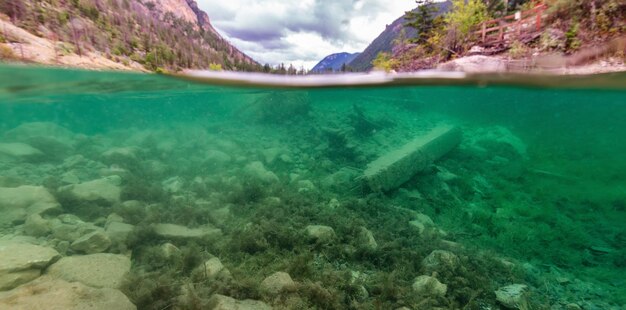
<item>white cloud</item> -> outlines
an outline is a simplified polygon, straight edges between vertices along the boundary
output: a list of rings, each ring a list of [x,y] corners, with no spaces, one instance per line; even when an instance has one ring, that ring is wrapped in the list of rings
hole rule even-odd
[[[275,65],[281,63],[292,63],[297,67],[303,66],[309,69],[325,56],[338,52],[360,52],[392,22],[406,11],[415,7],[414,0],[285,0],[197,0],[200,7],[208,13],[213,25],[223,36],[240,49],[261,63],[269,63]]]

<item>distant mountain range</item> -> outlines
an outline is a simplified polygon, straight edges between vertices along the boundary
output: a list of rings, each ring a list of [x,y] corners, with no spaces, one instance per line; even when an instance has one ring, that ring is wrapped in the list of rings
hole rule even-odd
[[[347,65],[361,53],[349,53],[343,52],[341,53],[337,53],[327,56],[323,59],[311,69],[311,72],[314,73],[335,72],[340,71],[343,65],[345,64]]]
[[[380,52],[391,52],[393,47],[393,42],[399,35],[402,29],[405,29],[406,38],[411,38],[416,37],[417,33],[415,29],[410,27],[403,27],[406,22],[403,15],[387,26],[385,30],[357,57],[352,62],[348,63],[351,68],[357,71],[366,71],[372,68],[372,62]],[[438,8],[438,14],[446,13],[451,7],[451,1],[444,1],[446,2],[434,3]]]

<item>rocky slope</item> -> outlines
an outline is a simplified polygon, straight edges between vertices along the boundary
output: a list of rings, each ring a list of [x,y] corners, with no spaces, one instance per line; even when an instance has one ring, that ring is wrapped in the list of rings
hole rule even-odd
[[[406,22],[403,15],[388,25],[384,31],[375,39],[370,44],[364,51],[349,64],[352,68],[358,71],[366,71],[372,68],[372,62],[380,52],[391,52],[394,44],[393,43],[401,33],[404,28],[405,32],[405,36],[408,38],[412,38],[416,36],[416,32],[415,29],[408,27],[403,27]],[[449,1],[446,1],[441,3],[437,3],[439,13],[445,13],[451,5]]]
[[[219,65],[226,69],[237,70],[259,70],[259,64],[225,40],[213,27],[206,12],[202,11],[194,0],[170,0],[156,1],[134,0],[125,1],[115,0],[79,0],[60,3],[51,0],[35,1],[7,0],[0,3],[0,21],[3,25],[0,35],[0,59],[13,58],[45,64],[114,69],[177,70],[185,68],[207,68],[211,65]]]

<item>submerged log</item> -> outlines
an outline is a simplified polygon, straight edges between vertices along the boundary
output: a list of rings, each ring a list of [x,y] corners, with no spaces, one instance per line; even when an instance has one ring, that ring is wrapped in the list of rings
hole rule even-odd
[[[434,162],[449,152],[461,142],[461,131],[456,126],[446,125],[442,125],[433,129],[425,135],[419,137],[397,149],[391,151],[385,154],[368,164],[363,176],[366,186],[375,191],[388,191],[396,188],[408,181],[416,174],[425,169]]]

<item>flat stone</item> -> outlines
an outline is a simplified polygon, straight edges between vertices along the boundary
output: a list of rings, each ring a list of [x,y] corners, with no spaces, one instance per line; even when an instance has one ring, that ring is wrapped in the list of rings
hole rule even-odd
[[[102,231],[95,231],[83,236],[76,240],[71,244],[71,249],[78,252],[89,254],[104,252],[110,247],[112,243],[108,236]]]
[[[212,236],[219,235],[221,234],[221,230],[216,228],[209,227],[195,228],[189,228],[184,226],[173,224],[161,223],[163,224],[157,224],[153,226],[155,233],[161,237],[165,238],[178,239],[199,239]]]
[[[0,187],[0,214],[3,214],[0,218],[0,224],[10,224],[16,221],[24,221],[29,214],[42,214],[60,209],[60,205],[48,190],[40,186],[23,185],[23,186],[8,188]]]
[[[120,177],[116,175],[111,176],[78,184],[73,184],[61,187],[59,191],[68,193],[76,199],[88,201],[105,201],[109,203],[116,203],[120,201],[121,191],[120,185],[121,181]]]
[[[0,244],[0,290],[8,290],[39,277],[41,270],[60,257],[59,253],[54,249],[25,243],[19,243],[8,241],[2,241]]]
[[[103,253],[79,256],[69,256],[62,258],[47,269],[46,274],[52,277],[62,279],[69,282],[73,282],[77,281],[89,286],[99,288],[105,287],[108,288],[120,288],[126,275],[130,271],[131,265],[131,260],[127,256],[115,254]]]
[[[433,277],[425,275],[417,277],[412,285],[412,288],[415,293],[421,296],[433,296],[433,297],[437,296],[441,297],[446,295],[447,289],[447,285],[442,283],[437,279]]]
[[[0,292],[0,309],[46,310],[109,310],[113,309],[118,310],[136,310],[136,308],[124,294],[117,289],[103,288],[99,289],[90,287],[78,282],[69,282],[59,279],[55,279],[45,276],[7,292]]]
[[[231,297],[226,296],[217,294],[214,294],[208,301],[207,309],[218,310],[270,310],[273,308],[263,302],[254,300],[237,300]]]
[[[282,292],[295,290],[296,287],[294,282],[288,273],[282,272],[276,272],[263,280],[260,286],[261,291],[271,295],[276,295]]]
[[[44,153],[37,149],[27,144],[23,143],[0,143],[0,160],[10,160],[23,161],[27,162],[40,160],[44,157]]]
[[[502,287],[495,291],[496,300],[504,306],[508,308],[515,309],[528,309],[527,300],[526,301],[528,286],[523,284],[513,284],[503,287]]]
[[[335,237],[335,233],[333,229],[329,226],[317,225],[310,225],[305,228],[305,231],[309,239],[319,242],[326,242],[331,241]]]

